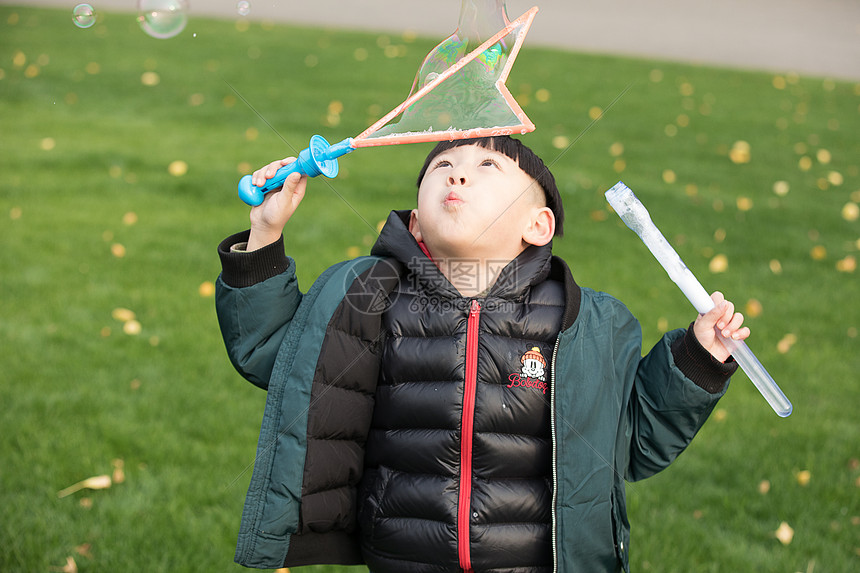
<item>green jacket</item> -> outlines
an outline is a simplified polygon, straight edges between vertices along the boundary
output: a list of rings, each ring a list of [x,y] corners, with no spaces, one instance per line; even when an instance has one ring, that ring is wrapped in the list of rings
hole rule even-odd
[[[735,364],[719,364],[683,329],[667,333],[643,359],[639,324],[622,303],[609,295],[576,285],[565,262],[554,256],[552,277],[565,283],[566,307],[563,328],[556,341],[550,380],[553,441],[553,528],[555,569],[562,573],[628,570],[629,530],[625,505],[625,481],[641,480],[665,468],[686,448],[725,391]],[[308,433],[318,416],[325,416],[328,385],[320,392],[321,350],[339,323],[373,320],[373,306],[390,286],[392,264],[388,259],[371,256],[340,263],[326,270],[304,295],[299,291],[293,261],[284,257],[282,241],[253,254],[229,254],[229,246],[244,239],[239,235],[226,239],[220,249],[225,272],[218,279],[216,302],[219,320],[230,360],[245,378],[268,391],[255,465],[247,496],[238,541],[236,561],[248,567],[271,568],[318,563],[360,563],[355,531],[348,529],[321,532],[308,525],[303,506],[303,482],[308,479]],[[373,325],[360,326],[367,346],[355,349],[356,359],[373,355]],[[359,319],[343,314],[348,306]],[[353,308],[367,305],[356,314]]]

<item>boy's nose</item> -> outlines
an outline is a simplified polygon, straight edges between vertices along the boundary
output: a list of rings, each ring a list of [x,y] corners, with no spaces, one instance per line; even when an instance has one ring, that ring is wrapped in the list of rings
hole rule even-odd
[[[465,174],[452,174],[448,176],[448,185],[451,186],[458,185],[462,186],[466,185],[468,181]]]

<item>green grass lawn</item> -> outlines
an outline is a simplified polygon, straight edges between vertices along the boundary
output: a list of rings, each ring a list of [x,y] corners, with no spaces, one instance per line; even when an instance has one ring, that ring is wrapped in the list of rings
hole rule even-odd
[[[235,197],[239,175],[305,147],[314,132],[334,141],[357,134],[405,98],[422,57],[439,40],[196,19],[176,39],[155,40],[142,33],[132,15],[104,14],[91,29],[75,28],[69,11],[1,6],[0,19],[0,405],[0,571],[60,571],[72,556],[79,571],[238,571],[231,559],[266,396],[234,373],[223,350],[208,286],[220,272],[215,247],[224,236],[247,227],[247,208]],[[614,293],[640,318],[647,346],[664,330],[688,324],[695,312],[637,238],[608,208],[602,193],[620,179],[632,187],[705,288],[722,290],[749,314],[750,345],[795,405],[790,418],[778,418],[742,373],[689,450],[663,474],[628,486],[633,570],[669,572],[842,572],[860,569],[860,356],[857,258],[860,247],[860,84],[570,53],[531,48],[527,40],[508,84],[538,129],[523,139],[552,166],[567,206],[566,235],[554,244],[581,284]],[[315,180],[285,237],[305,289],[327,265],[367,251],[389,209],[414,206],[414,179],[430,144],[360,150],[341,159],[341,174],[332,181]],[[112,487],[58,498],[56,492],[87,477],[112,473],[120,463],[126,479]],[[783,521],[795,532],[788,544],[775,537]],[[305,568],[314,573],[367,569]]]

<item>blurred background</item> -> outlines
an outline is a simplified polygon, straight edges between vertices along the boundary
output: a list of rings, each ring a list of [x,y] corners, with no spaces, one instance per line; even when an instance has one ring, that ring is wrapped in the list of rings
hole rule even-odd
[[[218,241],[248,226],[247,208],[235,195],[239,177],[274,159],[297,153],[316,132],[333,141],[356,135],[405,98],[424,55],[457,26],[460,2],[194,1],[174,21],[140,25],[136,1],[0,1],[0,404],[0,571],[239,571],[232,558],[244,496],[252,470],[265,394],[240,378],[227,361],[213,311]],[[690,448],[665,473],[628,486],[633,571],[852,571],[860,565],[860,424],[857,419],[860,311],[856,265],[860,241],[860,9],[856,1],[739,2],[566,2],[544,0],[507,84],[538,129],[522,137],[552,168],[567,207],[566,233],[553,249],[568,261],[579,284],[615,294],[640,318],[646,348],[668,329],[687,326],[695,312],[636,236],[619,221],[602,196],[620,178],[637,193],[664,234],[708,290],[721,290],[741,307],[754,333],[748,342],[795,406],[790,418],[778,418],[742,373],[734,377],[731,389]],[[368,253],[389,210],[414,206],[414,179],[431,143],[358,150],[342,159],[337,179],[316,179],[284,238],[304,289],[333,262]],[[312,567],[307,573],[362,572],[367,568]],[[516,18],[533,3],[508,0],[508,15]]]

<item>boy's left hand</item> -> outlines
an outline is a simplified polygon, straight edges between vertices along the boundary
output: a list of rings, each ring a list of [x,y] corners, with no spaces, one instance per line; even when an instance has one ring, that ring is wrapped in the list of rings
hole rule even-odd
[[[750,334],[749,327],[742,327],[744,316],[740,313],[735,313],[733,303],[725,299],[723,294],[717,291],[710,296],[716,306],[707,313],[699,315],[693,325],[693,332],[702,346],[721,362],[725,362],[730,357],[730,352],[724,347],[715,330],[719,329],[724,337],[736,340],[745,340]]]

